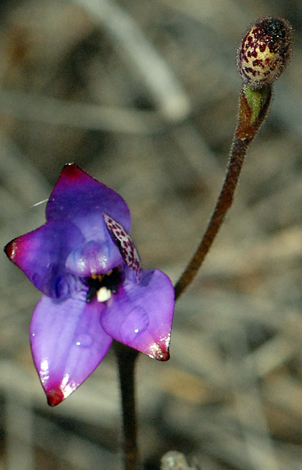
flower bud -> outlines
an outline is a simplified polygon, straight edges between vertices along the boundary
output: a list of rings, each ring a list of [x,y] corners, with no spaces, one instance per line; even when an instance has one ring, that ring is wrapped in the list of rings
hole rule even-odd
[[[292,50],[292,29],[290,25],[286,20],[279,18],[275,19],[270,17],[266,17],[260,19],[252,26],[244,37],[238,51],[238,68],[245,87],[256,90],[272,84],[284,70],[289,60]]]

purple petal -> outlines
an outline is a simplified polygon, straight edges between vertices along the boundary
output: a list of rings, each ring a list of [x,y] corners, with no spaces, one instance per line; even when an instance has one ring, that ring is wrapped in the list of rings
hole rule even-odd
[[[68,255],[74,250],[78,249],[85,241],[81,233],[77,227],[69,222],[58,220],[49,222],[35,230],[15,239],[8,244],[5,249],[6,253],[10,260],[18,266],[27,276],[36,287],[45,294],[53,298],[60,299],[66,298],[83,288],[81,281],[67,271],[65,267],[65,263]]]
[[[111,337],[158,360],[165,360],[169,359],[169,352],[170,334],[172,325],[174,305],[174,290],[171,281],[165,274],[158,270],[152,271],[144,271],[140,284],[125,282],[111,298],[105,304],[101,316],[101,322],[104,329]]]
[[[111,217],[104,213],[103,215],[106,226],[113,238],[117,244],[122,257],[127,266],[134,271],[136,278],[137,282],[140,282],[142,274],[141,261],[137,250],[131,238],[120,224]]]
[[[60,219],[70,220],[74,223],[79,226],[82,232],[86,236],[83,230],[88,230],[88,225],[91,232],[105,229],[102,213],[105,212],[117,220],[129,231],[131,222],[129,209],[125,201],[117,193],[98,181],[91,177],[74,164],[69,164],[64,167],[54,189],[51,194],[46,209],[46,216],[47,220]],[[91,221],[89,220],[91,215],[94,215]]]
[[[106,354],[112,342],[112,338],[105,333],[100,322],[100,313],[102,306],[96,299],[86,305],[86,292],[80,292],[72,298],[62,302],[55,301],[44,295],[38,304],[33,315],[30,328],[30,335],[33,358],[42,384],[51,406],[57,405],[83,383],[99,364]]]

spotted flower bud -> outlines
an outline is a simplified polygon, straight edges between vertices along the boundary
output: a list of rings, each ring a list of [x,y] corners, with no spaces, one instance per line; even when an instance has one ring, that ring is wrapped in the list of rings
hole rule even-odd
[[[244,82],[244,86],[256,90],[272,84],[284,70],[289,60],[292,50],[292,29],[290,25],[286,20],[279,18],[275,19],[270,17],[266,17],[260,19],[252,26],[244,37],[238,51],[238,64],[239,72]]]

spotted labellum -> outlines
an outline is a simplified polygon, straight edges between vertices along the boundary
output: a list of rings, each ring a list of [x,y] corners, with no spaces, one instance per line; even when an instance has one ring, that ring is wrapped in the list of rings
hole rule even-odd
[[[130,214],[126,203],[117,193],[88,175],[73,163],[65,166],[49,198],[46,209],[46,223],[37,229],[11,241],[5,248],[8,258],[17,265],[43,294],[33,313],[30,328],[30,336],[33,359],[50,406],[57,405],[83,383],[103,359],[114,339],[154,358],[163,361],[169,359],[169,347],[174,305],[174,289],[168,277],[160,270],[143,270],[138,252],[128,233],[130,229]]]

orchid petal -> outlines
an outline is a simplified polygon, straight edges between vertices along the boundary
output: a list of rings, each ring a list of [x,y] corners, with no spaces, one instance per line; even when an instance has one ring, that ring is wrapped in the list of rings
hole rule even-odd
[[[91,231],[100,229],[104,230],[104,223],[102,213],[105,212],[113,217],[117,220],[129,231],[131,222],[129,209],[125,201],[114,191],[91,177],[74,164],[69,164],[64,167],[58,180],[50,196],[46,209],[46,216],[47,220],[60,219],[69,220],[78,225],[83,233],[83,229],[87,230],[88,226]],[[92,214],[96,216],[91,222],[89,219]]]
[[[100,313],[102,305],[95,300],[86,305],[86,293],[82,291],[71,298],[62,302],[56,301],[44,296],[38,303],[33,315],[30,328],[30,335],[33,358],[42,384],[51,406],[57,405],[83,383],[99,364],[106,354],[112,342],[112,338],[105,333],[100,322]]]
[[[65,262],[69,254],[83,244],[85,240],[77,227],[69,222],[60,220],[47,223],[35,230],[19,237],[10,242],[5,249],[6,253],[10,260],[20,268],[37,288],[45,294],[53,298],[59,299],[63,299],[68,297],[82,288],[82,282],[66,270],[65,266]]]
[[[163,361],[169,359],[169,353],[170,333],[172,325],[174,304],[174,290],[171,281],[165,274],[158,270],[144,270],[142,279],[139,285],[131,282],[125,282],[123,286],[120,286],[117,293],[113,295],[106,303],[101,315],[101,324],[108,335],[117,340],[152,357]]]

